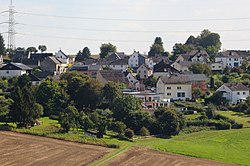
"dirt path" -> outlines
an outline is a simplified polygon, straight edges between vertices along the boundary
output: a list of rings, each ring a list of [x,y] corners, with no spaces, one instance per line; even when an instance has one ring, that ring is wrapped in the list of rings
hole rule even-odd
[[[217,162],[209,160],[190,157],[188,157],[180,155],[169,154],[163,153],[153,150],[141,148],[133,148],[128,151],[124,153],[112,160],[105,164],[108,166],[109,165],[132,166],[137,165],[142,166],[228,166],[231,164],[224,164]]]
[[[43,137],[33,136],[22,134],[10,132],[4,132],[0,131],[0,166],[17,166],[23,165],[28,166],[41,165],[49,166],[68,165],[72,166],[73,165],[87,165],[100,158],[114,149],[107,148],[98,146],[81,144],[70,142],[53,139]]]

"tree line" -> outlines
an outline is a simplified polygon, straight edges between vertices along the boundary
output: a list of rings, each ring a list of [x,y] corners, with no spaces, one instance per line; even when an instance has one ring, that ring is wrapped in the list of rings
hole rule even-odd
[[[31,85],[29,76],[24,75],[17,78],[3,81],[7,81],[5,89],[3,84],[3,89],[11,93],[0,97],[1,105],[0,118],[2,122],[11,122],[16,123],[18,127],[28,127],[35,123],[39,117],[44,116],[58,120],[64,132],[68,132],[72,129],[81,129],[85,131],[95,131],[98,137],[103,137],[107,130],[111,130],[117,132],[120,136],[138,134],[144,135],[155,134],[173,135],[178,133],[185,125],[185,117],[180,113],[171,108],[159,108],[154,114],[143,111],[141,101],[129,95],[125,95],[121,93],[120,86],[114,82],[110,82],[104,85],[97,81],[83,74],[80,74],[76,72],[70,72],[62,75],[59,81],[51,78],[45,79],[40,85],[34,86]]]

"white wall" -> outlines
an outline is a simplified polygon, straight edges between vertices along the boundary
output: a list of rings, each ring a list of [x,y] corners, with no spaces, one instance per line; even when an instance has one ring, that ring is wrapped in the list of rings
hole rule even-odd
[[[17,77],[23,75],[27,73],[26,70],[0,70],[0,77]]]

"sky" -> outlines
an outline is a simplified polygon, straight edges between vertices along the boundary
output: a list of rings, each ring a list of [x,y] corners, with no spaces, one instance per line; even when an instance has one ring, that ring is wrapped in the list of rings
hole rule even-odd
[[[130,54],[135,50],[143,53],[147,53],[156,37],[162,37],[165,50],[171,52],[175,43],[184,43],[190,35],[198,36],[203,29],[207,29],[220,34],[222,43],[222,50],[226,49],[249,50],[250,44],[250,14],[249,10],[250,0],[211,0],[207,1],[199,0],[38,0],[12,0],[15,7],[15,19],[16,23],[15,28],[16,33],[15,38],[15,43],[16,47],[25,47],[42,45],[46,45],[48,49],[47,52],[55,52],[61,49],[67,54],[75,54],[86,46],[90,48],[92,54],[99,54],[101,44],[109,42],[116,46],[118,51]],[[2,22],[8,21],[8,13],[1,13],[7,10],[11,0],[0,0],[0,34],[3,33],[6,45],[8,37],[6,33],[8,30],[8,25]]]

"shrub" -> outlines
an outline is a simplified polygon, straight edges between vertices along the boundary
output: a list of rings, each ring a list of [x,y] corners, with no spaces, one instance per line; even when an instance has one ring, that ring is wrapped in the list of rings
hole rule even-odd
[[[243,128],[243,124],[240,124],[237,123],[233,124],[231,128],[234,129],[239,129]]]
[[[125,136],[130,139],[132,139],[134,135],[134,131],[133,130],[128,128],[128,129],[125,130]]]
[[[150,134],[149,130],[145,127],[142,127],[140,131],[140,135],[143,136],[149,136]]]
[[[215,124],[215,128],[218,130],[222,130],[231,129],[231,124],[228,122],[221,120],[216,123]]]

